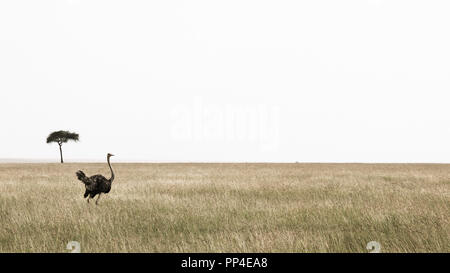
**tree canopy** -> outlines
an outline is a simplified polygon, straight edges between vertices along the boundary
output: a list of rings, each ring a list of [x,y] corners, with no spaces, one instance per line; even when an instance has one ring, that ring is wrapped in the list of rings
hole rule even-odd
[[[69,141],[70,140],[74,141],[78,141],[79,139],[79,134],[70,132],[68,131],[64,131],[60,130],[62,131],[56,131],[51,133],[47,138],[47,143],[55,142],[59,144],[60,145]]]

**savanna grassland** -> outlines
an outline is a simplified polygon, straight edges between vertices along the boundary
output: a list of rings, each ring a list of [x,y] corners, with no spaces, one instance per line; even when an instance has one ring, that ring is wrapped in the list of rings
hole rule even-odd
[[[80,169],[91,175],[100,173],[109,178],[109,170],[105,164],[0,164],[0,252],[68,252],[66,246],[69,241],[80,241],[82,252],[368,252],[365,245],[370,241],[380,242],[383,252],[450,252],[450,165],[412,164],[112,164],[117,174],[111,192],[101,198],[98,206],[83,199],[84,185],[76,179],[75,172]]]

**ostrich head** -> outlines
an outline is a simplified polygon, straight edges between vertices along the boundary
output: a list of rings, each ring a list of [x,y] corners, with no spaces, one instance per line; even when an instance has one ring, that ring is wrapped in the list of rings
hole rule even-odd
[[[108,152],[107,156],[110,157],[115,156],[113,154],[109,153]]]

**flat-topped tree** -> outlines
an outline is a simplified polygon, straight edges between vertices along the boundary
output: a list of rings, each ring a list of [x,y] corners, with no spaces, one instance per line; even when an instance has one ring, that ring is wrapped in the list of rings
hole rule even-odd
[[[56,131],[51,133],[47,138],[47,143],[51,143],[56,142],[59,146],[60,151],[61,163],[64,163],[63,159],[62,148],[62,143],[66,143],[70,140],[77,142],[79,140],[79,136],[77,133],[73,133],[66,131],[61,131]]]

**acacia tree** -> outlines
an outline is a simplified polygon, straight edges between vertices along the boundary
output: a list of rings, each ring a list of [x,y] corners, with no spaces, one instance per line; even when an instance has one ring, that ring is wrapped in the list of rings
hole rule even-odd
[[[63,159],[62,148],[62,143],[66,143],[70,140],[77,142],[79,140],[79,136],[77,133],[73,133],[66,131],[55,131],[50,134],[47,138],[47,143],[51,143],[56,142],[59,146],[60,151],[61,163],[64,163]]]

